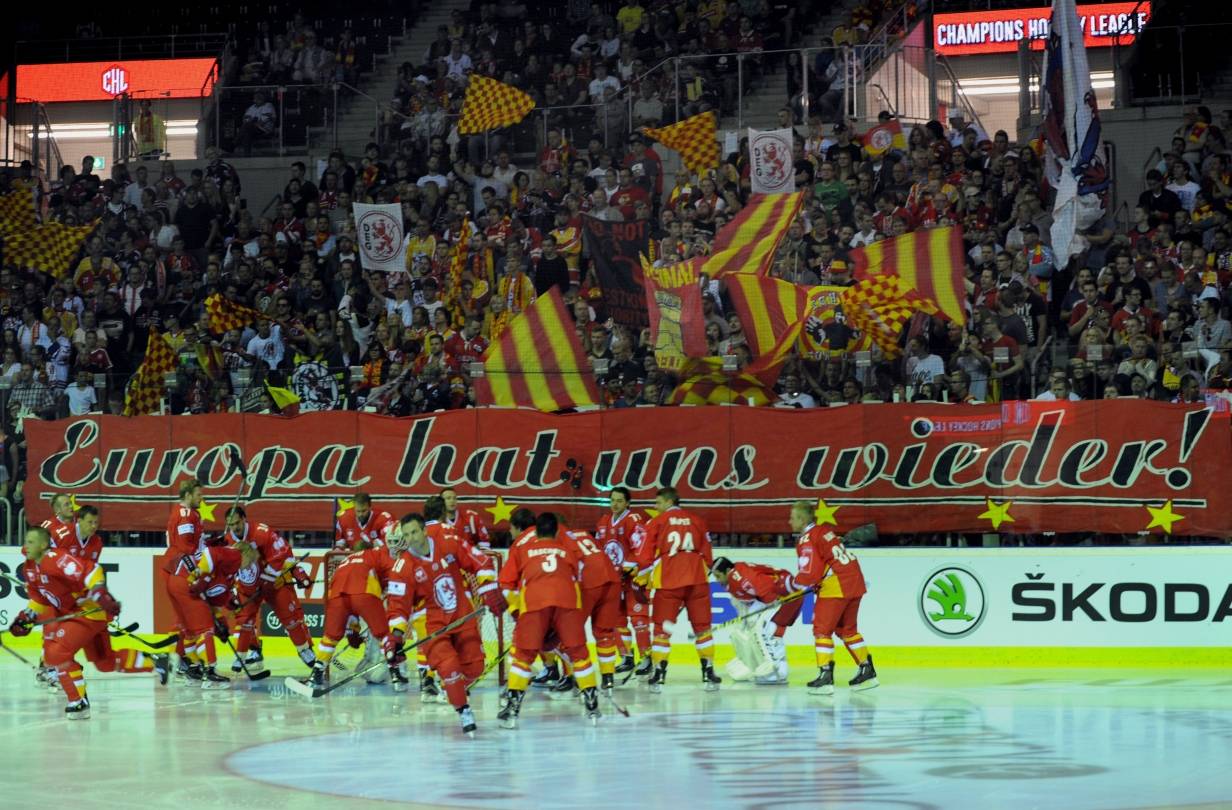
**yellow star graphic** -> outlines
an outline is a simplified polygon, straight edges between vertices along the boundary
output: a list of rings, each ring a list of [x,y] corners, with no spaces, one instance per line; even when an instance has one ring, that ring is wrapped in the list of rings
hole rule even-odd
[[[1170,498],[1162,506],[1158,507],[1146,506],[1151,516],[1151,520],[1145,529],[1149,530],[1156,527],[1160,527],[1166,534],[1172,534],[1172,524],[1185,518],[1173,511],[1173,503]]]
[[[346,510],[355,508],[353,500],[341,498],[337,499],[338,509],[335,516],[342,516]]]
[[[657,517],[660,513],[660,511],[654,508],[649,507],[645,509],[647,515],[652,518]]]
[[[978,516],[979,519],[987,519],[991,521],[993,530],[998,529],[1002,523],[1014,522],[1014,518],[1009,514],[1009,510],[1012,505],[1012,501],[1006,501],[1000,504],[996,504],[992,499],[986,499],[987,510]]]
[[[214,512],[218,505],[216,504],[209,504],[203,500],[198,507],[198,512],[203,522],[214,522],[216,519]]]
[[[816,507],[814,513],[816,525],[825,525],[827,524],[837,526],[836,513],[841,507],[837,506],[832,507],[827,504],[824,499],[819,499]]]
[[[493,507],[485,507],[485,511],[488,511],[492,515],[493,523],[498,524],[509,521],[509,520],[516,506],[504,502],[503,497],[498,496]]]

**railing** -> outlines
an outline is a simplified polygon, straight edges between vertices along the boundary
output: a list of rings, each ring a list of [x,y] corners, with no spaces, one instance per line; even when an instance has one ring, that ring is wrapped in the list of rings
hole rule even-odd
[[[226,48],[230,40],[226,33],[204,33],[114,37],[84,37],[72,39],[30,40],[16,42],[14,51],[16,64],[57,62],[181,58],[210,56],[215,57]]]
[[[940,66],[944,72],[950,92],[949,101],[950,110],[956,107],[963,111],[966,121],[975,123],[980,130],[984,130],[982,122],[978,113],[961,87],[961,83],[953,71],[947,58],[936,53],[936,64]]]
[[[14,166],[25,160],[31,161],[37,177],[47,182],[54,180],[62,167],[63,161],[44,105],[31,99],[17,98],[12,106],[6,105],[9,113],[6,117],[5,151],[4,160]]]

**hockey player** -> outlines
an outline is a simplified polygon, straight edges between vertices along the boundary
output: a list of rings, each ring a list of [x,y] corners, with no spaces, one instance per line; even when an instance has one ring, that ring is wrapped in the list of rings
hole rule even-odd
[[[304,664],[312,668],[316,659],[302,606],[296,597],[295,586],[308,590],[312,585],[312,579],[297,565],[291,545],[279,534],[263,523],[248,520],[245,509],[237,504],[226,513],[226,537],[232,544],[245,543],[253,545],[258,552],[254,577],[248,569],[241,573],[237,585],[237,600],[235,620],[239,630],[235,650],[253,672],[264,668],[257,628],[261,605],[269,604],[291,640]],[[238,656],[231,668],[234,673],[242,670],[241,660]]]
[[[77,557],[98,563],[103,547],[103,539],[98,533],[100,522],[99,510],[95,506],[85,505],[77,509],[75,522],[66,527],[68,534],[57,541],[56,549]]]
[[[574,540],[581,556],[580,577],[583,622],[589,618],[595,643],[602,688],[608,690],[614,689],[614,674],[616,663],[617,629],[623,620],[621,597],[621,573],[610,557],[601,550],[588,532],[566,530],[565,534]]]
[[[161,568],[165,588],[175,615],[178,636],[177,649],[181,661],[176,674],[202,683],[202,688],[228,688],[229,680],[217,674],[213,616],[206,604],[189,592],[188,574],[195,568],[198,556],[205,547],[203,524],[198,511],[202,498],[201,484],[196,478],[186,478],[178,487],[179,501],[172,507],[167,527],[167,548]]]
[[[383,545],[386,532],[390,526],[397,524],[395,518],[387,511],[373,509],[370,496],[363,492],[357,492],[352,498],[353,506],[337,517],[335,547],[342,550],[357,551]]]
[[[458,502],[456,491],[450,487],[441,491],[440,496],[444,505],[444,512],[441,522],[445,525],[452,528],[473,546],[485,550],[490,548],[489,529],[477,512],[460,506]]]
[[[746,619],[731,627],[730,635],[737,657],[727,664],[726,671],[736,681],[752,680],[757,684],[787,684],[788,670],[783,636],[786,630],[797,618],[803,604],[802,598],[785,603],[772,614],[766,613]],[[711,571],[717,581],[724,585],[733,598],[733,602],[740,616],[763,607],[789,595],[787,584],[791,576],[788,571],[769,566],[742,562],[736,564],[723,556],[714,560]]]
[[[348,621],[351,616],[357,616],[366,623],[370,637],[384,649],[389,667],[389,676],[395,684],[406,681],[396,667],[406,658],[399,650],[401,644],[390,643],[388,619],[382,597],[395,562],[382,539],[381,545],[350,554],[336,569],[330,583],[325,612],[325,627],[318,647],[317,658],[309,682],[315,687],[323,687],[327,667],[340,641],[347,633]]]
[[[73,512],[71,495],[61,493],[52,498],[53,518],[43,522],[42,527],[48,530],[52,547],[59,552],[94,562],[98,562],[103,546],[102,538],[97,533],[100,521],[97,507],[85,506],[78,512]],[[59,680],[54,668],[41,661],[37,673],[37,681],[54,689],[59,687]]]
[[[15,636],[27,636],[37,621],[83,613],[48,626],[44,634],[44,655],[46,663],[55,669],[57,679],[67,698],[65,716],[71,720],[88,719],[90,711],[82,665],[75,660],[76,651],[84,650],[87,658],[99,671],[132,673],[156,671],[161,683],[166,684],[170,661],[166,655],[148,655],[133,649],[116,651],[111,648],[107,622],[119,615],[120,605],[108,591],[102,567],[92,562],[52,549],[49,531],[41,526],[28,529],[24,537],[23,552],[26,559],[22,571],[30,599],[27,607],[18,613],[8,630]]]
[[[610,496],[610,514],[601,517],[595,532],[595,540],[624,576],[622,588],[623,613],[618,628],[623,661],[615,668],[615,673],[626,673],[634,669],[632,650],[634,642],[641,659],[635,673],[640,677],[649,677],[652,670],[651,654],[650,601],[648,591],[633,581],[637,568],[635,557],[640,550],[645,536],[645,527],[642,516],[630,509],[630,491],[621,485],[612,489]]]
[[[398,524],[393,515],[387,511],[374,509],[369,494],[358,491],[352,498],[353,506],[337,517],[335,547],[340,550],[357,551],[384,545],[386,534]],[[380,645],[370,632],[366,632],[359,620],[353,617],[348,622],[347,640],[350,646],[355,647],[362,645],[365,653],[358,666],[366,670],[384,655]],[[375,669],[365,680],[370,684],[381,683],[386,679],[386,672]]]
[[[440,533],[427,534],[423,516],[409,513],[400,520],[401,543],[406,549],[399,556],[393,568],[388,586],[388,612],[391,617],[391,647],[402,647],[408,614],[417,610],[425,615],[426,633],[432,634],[473,611],[466,573],[472,574],[478,584],[476,594],[495,615],[501,615],[509,606],[496,585],[496,573],[492,558],[465,542]],[[426,644],[428,662],[439,675],[449,702],[458,713],[463,732],[472,736],[477,727],[468,700],[467,688],[484,671],[485,655],[477,617],[453,630]]]
[[[790,591],[817,586],[818,592],[814,609],[813,628],[819,676],[808,684],[810,695],[833,695],[834,642],[832,637],[837,633],[858,666],[857,674],[848,683],[855,690],[869,689],[879,685],[871,656],[857,628],[858,612],[866,587],[860,564],[854,555],[844,547],[841,537],[814,524],[812,507],[808,502],[798,501],[792,507],[789,520],[792,530],[800,535],[796,546],[799,570],[786,584]]]
[[[73,535],[72,527],[76,516],[72,503],[72,495],[68,493],[59,493],[52,497],[50,504],[52,512],[52,517],[42,522],[41,526],[48,530],[53,548],[70,553],[70,549],[61,547],[62,543],[71,542]]]
[[[534,536],[521,538],[512,548],[500,574],[500,585],[516,614],[513,661],[503,702],[498,718],[503,728],[515,728],[522,701],[530,679],[532,665],[550,631],[556,632],[565,655],[573,662],[575,679],[581,690],[587,717],[596,724],[600,716],[594,666],[590,658],[586,640],[579,588],[580,555],[575,542],[560,534],[557,518],[551,512],[537,516]]]
[[[660,513],[647,523],[645,540],[637,557],[639,568],[638,581],[649,583],[654,592],[652,603],[652,616],[654,627],[652,654],[655,669],[648,682],[652,692],[660,692],[665,680],[671,645],[670,634],[665,625],[674,621],[682,607],[686,608],[695,636],[695,645],[700,659],[703,685],[708,692],[718,690],[722,679],[715,673],[713,663],[715,653],[711,628],[711,606],[708,571],[713,555],[710,538],[704,522],[698,517],[680,508],[675,488],[665,486],[656,493],[656,505]]]

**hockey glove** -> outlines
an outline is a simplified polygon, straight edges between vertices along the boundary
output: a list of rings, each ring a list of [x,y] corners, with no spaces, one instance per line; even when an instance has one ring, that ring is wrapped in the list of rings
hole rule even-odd
[[[16,616],[7,631],[16,637],[24,637],[30,633],[36,619],[34,612],[28,609],[23,609]]]
[[[358,648],[364,645],[365,641],[364,635],[362,633],[359,629],[352,629],[347,632],[346,638],[350,648]]]
[[[312,580],[304,570],[297,566],[290,568],[292,578],[298,587],[306,591],[312,587]]]
[[[215,636],[225,644],[230,640],[230,629],[225,619],[221,616],[215,615],[213,620]]]
[[[383,644],[383,650],[385,654],[387,663],[391,666],[397,666],[406,660],[406,655],[402,650],[404,637],[402,633],[396,631],[387,636]]]
[[[509,606],[507,601],[501,592],[498,588],[493,588],[482,594],[482,598],[489,611],[494,615],[499,616],[505,612]]]
[[[117,617],[120,612],[120,603],[101,585],[87,593],[87,599],[96,603],[103,611],[106,617],[109,621]]]

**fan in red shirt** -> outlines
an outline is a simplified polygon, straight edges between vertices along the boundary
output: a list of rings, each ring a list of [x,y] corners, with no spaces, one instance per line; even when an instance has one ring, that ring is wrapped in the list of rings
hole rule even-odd
[[[503,728],[515,728],[522,701],[531,677],[531,668],[549,633],[554,631],[564,653],[573,662],[575,679],[583,697],[587,717],[596,724],[600,716],[594,666],[587,645],[579,591],[581,556],[574,541],[560,533],[557,519],[551,512],[537,516],[534,536],[524,536],[514,544],[500,573],[499,582],[517,618],[514,634],[514,650],[508,686],[498,718]]]
[[[311,668],[316,660],[302,606],[296,597],[295,586],[306,590],[312,586],[312,579],[297,564],[290,543],[264,523],[249,521],[245,509],[237,504],[226,513],[227,538],[234,544],[247,543],[256,547],[258,569],[253,577],[241,573],[237,595],[240,606],[234,617],[239,630],[236,645],[237,653],[245,658],[250,670],[262,669],[263,659],[257,631],[257,624],[262,604],[268,604],[281,623],[303,662]],[[231,668],[238,673],[242,668],[238,658]]]
[[[647,581],[653,590],[652,615],[654,626],[652,657],[655,669],[648,682],[652,692],[660,692],[664,683],[671,646],[670,634],[664,625],[668,622],[674,622],[682,607],[686,609],[695,637],[695,644],[701,663],[703,686],[708,691],[718,690],[721,680],[712,667],[715,653],[711,625],[711,604],[708,572],[713,556],[708,530],[701,518],[680,508],[678,494],[673,487],[663,487],[656,493],[656,508],[661,512],[646,525],[646,538],[636,559],[639,566],[638,581]]]
[[[353,506],[339,514],[336,523],[336,532],[335,547],[342,550],[357,551],[383,545],[386,529],[396,524],[395,518],[387,511],[377,511],[373,509],[370,496],[366,493],[357,492],[352,499]]]
[[[857,627],[860,602],[867,589],[858,559],[844,547],[841,536],[815,525],[812,506],[808,502],[800,501],[793,505],[789,519],[792,530],[800,535],[796,545],[799,571],[786,584],[790,591],[815,587],[818,591],[813,620],[816,658],[820,670],[819,677],[808,684],[810,694],[833,695],[833,637],[836,631],[858,666],[858,673],[848,683],[854,689],[861,690],[876,687],[878,683],[871,656]]]
[[[459,506],[455,489],[447,488],[441,491],[440,496],[443,501],[444,510],[441,520],[443,525],[452,529],[473,546],[483,549],[490,548],[489,529],[477,511]]]
[[[382,598],[395,563],[388,548],[383,544],[378,547],[367,548],[351,554],[336,568],[330,582],[325,611],[325,626],[318,646],[317,659],[308,682],[315,688],[323,687],[327,668],[341,639],[346,635],[350,617],[357,616],[366,623],[370,634],[385,649],[391,682],[396,685],[406,681],[397,667],[405,658],[399,645],[391,645],[387,614]]]
[[[464,541],[437,532],[430,535],[425,531],[426,521],[422,515],[411,514],[401,518],[399,542],[407,547],[399,556],[388,584],[388,612],[391,617],[391,643],[401,647],[408,616],[417,611],[426,612],[426,634],[432,634],[475,611],[466,574],[472,575],[477,583],[476,594],[496,616],[509,607],[496,585],[496,572],[491,558]],[[440,676],[450,703],[457,711],[464,733],[473,734],[477,726],[468,701],[467,689],[484,670],[485,654],[477,616],[426,644],[429,664]]]
[[[226,688],[230,681],[215,672],[216,659],[213,616],[207,604],[190,592],[189,575],[195,568],[200,554],[205,548],[203,525],[198,512],[202,499],[201,484],[196,478],[187,478],[178,486],[179,502],[172,507],[166,530],[168,547],[161,568],[165,586],[175,615],[178,635],[177,650],[182,659],[177,673],[202,682],[202,688]]]
[[[795,621],[803,606],[803,599],[796,599],[782,605],[767,622],[748,617],[731,628],[730,635],[737,657],[727,664],[727,672],[737,681],[753,679],[758,684],[787,683],[787,666],[785,645],[782,639],[787,627]],[[736,603],[739,616],[764,604],[769,605],[789,594],[790,572],[770,566],[743,562],[735,563],[724,557],[714,559],[712,572],[717,580],[726,587]]]
[[[462,330],[454,334],[444,345],[445,354],[452,356],[460,368],[468,368],[470,363],[480,362],[489,345],[488,340],[481,335],[482,323],[481,319],[474,317],[468,317]]]
[[[632,575],[636,573],[637,566],[635,558],[645,539],[645,526],[642,516],[630,509],[631,492],[626,488],[619,485],[610,491],[610,513],[600,518],[594,536],[599,546],[625,576],[622,596],[625,619],[620,621],[618,641],[623,659],[614,672],[624,673],[634,669],[634,661],[630,646],[635,642],[642,663],[635,672],[640,677],[647,677],[652,673],[649,593],[645,588],[633,582]]]
[[[23,545],[24,562],[22,572],[30,598],[27,607],[18,613],[7,631],[18,637],[28,635],[36,622],[83,612],[87,615],[59,621],[44,633],[44,658],[48,666],[53,667],[58,681],[67,698],[66,717],[71,720],[86,719],[90,716],[82,665],[75,660],[76,651],[84,649],[87,659],[103,672],[148,672],[156,669],[161,682],[166,683],[169,667],[168,655],[149,656],[136,650],[112,651],[107,625],[120,612],[120,605],[108,591],[102,566],[52,549],[48,530],[36,526],[26,532]]]

